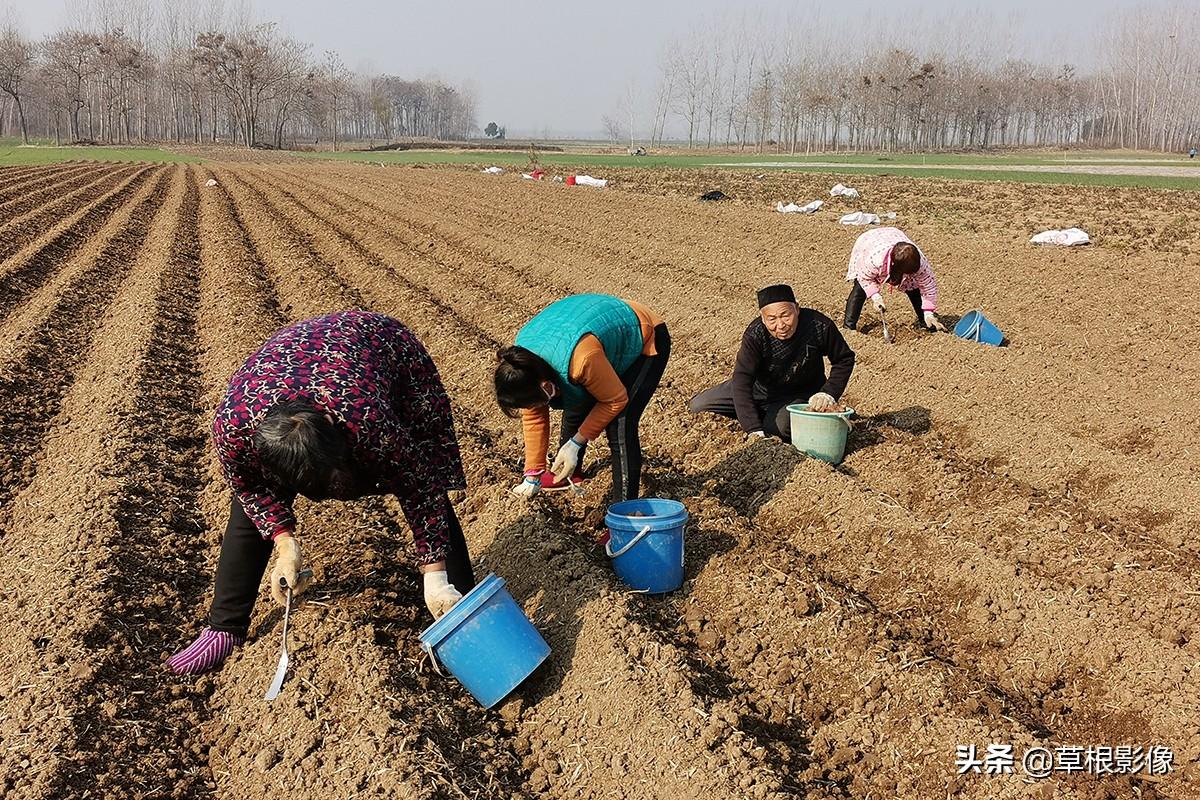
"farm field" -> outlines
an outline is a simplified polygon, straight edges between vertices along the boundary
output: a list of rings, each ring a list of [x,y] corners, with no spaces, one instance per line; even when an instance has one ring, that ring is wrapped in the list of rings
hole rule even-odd
[[[612,188],[597,190],[454,169],[301,162],[208,164],[83,163],[0,167],[0,630],[0,795],[11,798],[123,797],[706,798],[1188,798],[1200,796],[1200,655],[1199,434],[1192,411],[1200,384],[1192,364],[1200,238],[1192,194],[1173,190],[855,177],[862,201],[828,200],[828,175],[611,167]],[[457,506],[478,571],[499,573],[553,648],[548,664],[490,713],[423,659],[416,637],[428,622],[403,518],[393,501],[299,505],[301,532],[318,581],[291,619],[291,676],[273,705],[261,701],[278,659],[280,612],[264,599],[247,642],[218,673],[194,679],[170,676],[161,663],[201,627],[229,500],[207,434],[228,375],[272,332],[288,322],[354,306],[403,319],[431,350],[452,398],[470,488]],[[609,478],[603,441],[591,453],[586,497],[542,496],[527,504],[506,493],[521,471],[521,428],[497,409],[490,390],[495,351],[552,299],[587,290],[642,300],[667,318],[675,344],[665,379],[642,422],[646,494],[681,499],[690,511],[684,588],[659,599],[625,592],[597,543]],[[987,348],[902,326],[890,347],[873,327],[849,340],[859,359],[845,399],[859,411],[845,462],[835,469],[778,445],[746,442],[732,421],[687,415],[689,397],[727,376],[759,285],[791,281],[803,303],[840,318],[846,258],[859,229],[836,225],[840,213],[890,210],[936,266],[946,322],[979,307],[1009,336],[1008,348]],[[1168,775],[956,775],[956,747],[995,743],[1029,747],[1124,745],[1171,747],[1174,766]],[[1038,250],[1027,242],[1038,230],[1075,226],[1091,232],[1092,247]],[[812,217],[776,214],[773,202],[823,197],[827,208]],[[734,203],[698,203],[695,196],[719,187]]]
[[[572,151],[539,153],[542,166],[583,171],[615,168],[666,169],[710,168],[764,172],[784,171],[853,176],[891,175],[982,181],[1019,181],[1027,183],[1179,189],[1200,189],[1200,165],[1182,154],[1139,151],[1090,151],[1056,152],[1029,150],[1006,152],[931,154],[822,153],[810,155],[791,155],[772,153],[673,151],[668,148],[638,158],[619,152]],[[512,169],[525,168],[529,153],[517,151],[412,150],[375,152],[362,151],[305,153],[303,158],[383,164],[498,164]]]
[[[796,172],[841,176],[845,180],[857,180],[865,176],[895,176],[995,182],[1006,181],[1054,185],[1108,186],[1188,190],[1200,190],[1200,164],[1182,154],[1147,151],[1097,150],[1047,151],[1038,149],[971,153],[891,154],[835,152],[804,155],[686,150],[668,147],[644,157],[627,156],[622,149],[574,145],[564,146],[561,152],[539,153],[540,164],[551,169],[578,171],[625,169],[713,169],[761,173]],[[364,142],[342,151],[249,150],[209,144],[142,147],[53,146],[44,140],[24,148],[17,139],[0,139],[0,166],[18,166],[76,161],[144,161],[170,163],[197,163],[228,160],[261,163],[285,163],[330,161],[392,166],[408,165],[485,166],[493,163],[514,170],[527,169],[529,151],[514,143],[512,150],[459,149],[368,151]]]

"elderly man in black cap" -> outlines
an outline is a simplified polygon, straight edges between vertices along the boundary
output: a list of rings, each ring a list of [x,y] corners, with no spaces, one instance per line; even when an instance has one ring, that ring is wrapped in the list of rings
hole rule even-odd
[[[760,289],[757,294],[760,314],[746,329],[737,355],[732,378],[697,395],[690,403],[691,413],[711,412],[736,419],[751,437],[775,436],[790,442],[790,404],[808,402],[813,411],[834,410],[850,378],[856,358],[834,322],[816,310],[799,307],[791,286],[778,284]],[[830,360],[831,368],[827,378],[824,361]]]

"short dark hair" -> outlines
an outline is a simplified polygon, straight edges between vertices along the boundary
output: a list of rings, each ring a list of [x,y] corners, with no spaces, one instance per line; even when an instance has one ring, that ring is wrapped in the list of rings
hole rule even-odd
[[[537,406],[546,402],[547,398],[541,387],[543,380],[557,384],[557,374],[544,359],[524,347],[512,346],[498,353],[494,380],[497,402],[504,413],[510,417],[516,417],[521,409]]]
[[[305,401],[285,401],[277,404],[270,409],[255,430],[253,441],[260,460],[268,474],[284,491],[303,495],[311,499],[322,499],[332,496],[336,490],[351,480],[350,453],[346,435],[318,409]]]
[[[894,266],[899,267],[898,271],[904,274],[911,274],[917,272],[920,267],[920,253],[918,249],[913,243],[903,241],[896,244],[892,251],[892,262]]]

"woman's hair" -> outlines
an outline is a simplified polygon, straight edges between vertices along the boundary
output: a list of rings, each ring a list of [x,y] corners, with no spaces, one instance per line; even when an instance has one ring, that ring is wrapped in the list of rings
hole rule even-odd
[[[912,274],[918,271],[920,267],[920,253],[917,247],[910,242],[900,242],[893,247],[892,254],[892,264],[894,269],[901,274]]]
[[[519,410],[540,405],[548,401],[541,385],[544,381],[557,382],[557,374],[544,359],[524,347],[513,346],[498,352],[495,376],[495,387],[497,402],[504,413],[510,417],[518,417]]]
[[[255,431],[253,439],[259,458],[270,477],[285,491],[300,494],[311,499],[321,499],[336,495],[352,481],[349,447],[345,435],[320,411],[305,401],[288,401],[277,404],[270,409]]]

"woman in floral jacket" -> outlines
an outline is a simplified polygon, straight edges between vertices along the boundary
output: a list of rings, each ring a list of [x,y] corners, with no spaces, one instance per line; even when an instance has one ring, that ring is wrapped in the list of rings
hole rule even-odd
[[[465,539],[446,492],[466,487],[449,402],[434,363],[417,338],[399,321],[373,312],[345,311],[296,323],[277,332],[234,374],[212,426],[213,440],[226,478],[234,493],[218,564],[208,626],[194,643],[174,655],[167,663],[177,673],[196,673],[219,667],[235,647],[244,642],[261,580],[274,550],[276,556],[271,575],[272,595],[282,604],[285,586],[303,593],[311,579],[301,555],[292,503],[297,494],[315,501],[394,493],[412,530],[423,579],[426,605],[437,618],[475,585]]]

